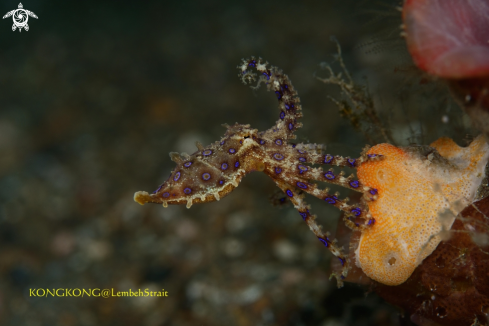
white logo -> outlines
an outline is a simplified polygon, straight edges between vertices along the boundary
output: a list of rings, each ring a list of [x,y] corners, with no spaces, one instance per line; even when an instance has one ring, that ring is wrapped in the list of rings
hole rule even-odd
[[[15,31],[17,27],[18,28],[20,33],[23,27],[27,32],[29,29],[29,27],[27,23],[28,21],[28,16],[30,16],[37,19],[38,18],[33,12],[23,9],[23,7],[22,3],[19,3],[18,8],[19,9],[13,10],[4,15],[3,18],[4,19],[8,17],[13,16],[13,20],[12,31]]]

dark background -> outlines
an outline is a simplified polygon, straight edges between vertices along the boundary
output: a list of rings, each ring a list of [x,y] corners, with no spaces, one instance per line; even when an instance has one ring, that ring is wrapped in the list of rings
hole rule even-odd
[[[278,189],[264,174],[250,174],[233,193],[219,202],[183,207],[140,206],[132,200],[135,190],[152,191],[165,180],[174,165],[167,153],[174,151],[194,153],[196,139],[206,145],[219,139],[225,130],[220,124],[240,122],[262,130],[272,127],[277,115],[275,96],[262,90],[253,91],[238,80],[236,67],[242,57],[260,56],[287,72],[302,99],[305,125],[298,133],[300,140],[326,144],[329,153],[357,156],[367,141],[340,114],[328,96],[341,99],[337,86],[323,84],[313,76],[328,76],[318,65],[328,61],[338,71],[334,58],[336,47],[329,37],[335,35],[343,48],[345,62],[358,84],[366,81],[383,122],[389,126],[399,146],[414,142],[428,144],[444,134],[464,145],[468,125],[459,108],[452,103],[440,82],[428,80],[414,69],[399,33],[401,21],[396,1],[319,0],[315,1],[35,1],[23,2],[24,8],[34,12],[40,19],[29,18],[30,31],[11,32],[12,18],[0,20],[0,320],[3,325],[316,325],[398,325],[398,312],[366,289],[351,284],[338,291],[335,280],[328,280],[330,254],[315,238],[292,207],[277,209],[268,200]],[[29,288],[64,288],[165,289],[170,296],[163,298],[29,298]],[[313,197],[308,200],[326,230],[335,230],[339,213]],[[17,1],[1,1],[1,16],[19,6]],[[450,122],[441,122],[444,114]]]

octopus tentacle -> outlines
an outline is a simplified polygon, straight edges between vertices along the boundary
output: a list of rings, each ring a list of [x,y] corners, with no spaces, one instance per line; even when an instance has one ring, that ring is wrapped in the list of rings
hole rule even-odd
[[[310,163],[316,164],[327,165],[333,165],[343,167],[357,168],[366,162],[382,160],[384,157],[383,155],[375,154],[368,154],[362,155],[358,158],[345,157],[337,155],[325,154],[326,155],[316,156]]]
[[[335,173],[331,167],[327,172],[320,167],[315,168],[302,164],[297,164],[291,169],[286,170],[299,175],[303,178],[318,181],[326,182],[331,184],[335,184],[340,186],[354,191],[359,192],[364,194],[364,198],[368,199],[369,201],[376,200],[378,196],[378,191],[374,188],[367,186],[359,180],[352,174],[346,178],[344,170],[339,172],[340,173]]]
[[[367,225],[372,218],[372,217],[367,208],[363,203],[356,205],[351,205],[347,203],[349,200],[348,198],[342,199],[338,199],[339,193],[330,194],[328,188],[323,189],[319,189],[317,185],[308,181],[310,180],[303,179],[296,176],[285,171],[281,171],[280,175],[277,175],[276,171],[272,168],[266,168],[264,172],[274,180],[278,179],[282,180],[288,184],[301,189],[304,192],[323,200],[344,212],[349,216],[361,218],[365,219]]]
[[[265,62],[260,58],[251,57],[250,59],[243,59],[242,64],[237,67],[240,71],[239,78],[246,84],[256,80],[256,74],[250,71],[253,67],[259,74],[258,84],[253,88],[258,88],[262,82],[266,84],[268,90],[273,90],[278,98],[280,112],[278,121],[277,120],[275,129],[283,131],[286,139],[296,139],[294,132],[303,125],[298,121],[302,116],[302,110],[299,97],[288,76],[284,74],[275,66],[268,67],[268,62]]]
[[[310,208],[305,202],[302,195],[297,192],[294,187],[282,180],[274,178],[273,179],[277,185],[287,196],[311,230],[327,249],[341,261],[342,269],[340,275],[333,273],[330,277],[336,277],[339,288],[343,285],[343,280],[347,275],[348,271],[350,268],[350,263],[347,257],[343,252],[343,248],[337,247],[337,240],[331,238],[329,232],[325,233],[322,231],[322,227],[316,223],[316,215],[312,215],[309,210]]]

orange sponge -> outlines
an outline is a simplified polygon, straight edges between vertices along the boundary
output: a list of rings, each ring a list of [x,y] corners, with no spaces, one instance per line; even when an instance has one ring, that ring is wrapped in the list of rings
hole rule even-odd
[[[481,135],[465,148],[459,147],[451,139],[441,138],[429,146],[415,146],[399,148],[389,144],[380,144],[371,148],[366,154],[380,154],[384,156],[383,160],[363,163],[358,169],[358,178],[363,184],[378,190],[378,199],[368,203],[369,209],[376,222],[362,233],[356,253],[356,263],[370,278],[387,285],[397,285],[403,283],[423,260],[432,253],[442,239],[442,230],[449,230],[459,212],[474,199],[477,189],[483,179],[485,165],[489,157],[489,147]]]

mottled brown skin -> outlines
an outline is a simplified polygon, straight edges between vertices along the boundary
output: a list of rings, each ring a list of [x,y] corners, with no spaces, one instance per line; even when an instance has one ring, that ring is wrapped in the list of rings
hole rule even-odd
[[[152,194],[141,191],[137,192],[134,197],[135,201],[141,204],[150,203],[159,203],[165,207],[170,204],[185,204],[189,209],[193,204],[219,200],[230,193],[239,183],[245,175],[253,171],[262,171],[269,176],[287,196],[309,227],[322,243],[338,258],[342,266],[341,272],[336,274],[339,286],[347,274],[350,264],[334,240],[317,225],[308,205],[304,202],[302,193],[308,193],[323,200],[345,212],[349,216],[354,216],[362,221],[357,223],[345,219],[349,227],[356,229],[368,228],[374,221],[368,210],[365,201],[372,201],[377,199],[377,191],[364,185],[352,175],[344,178],[344,172],[337,173],[332,170],[325,171],[320,167],[312,167],[311,164],[332,165],[356,168],[364,162],[382,159],[382,155],[372,154],[363,154],[360,158],[354,159],[322,153],[322,146],[315,144],[290,143],[296,137],[294,132],[303,125],[298,120],[303,116],[300,100],[288,77],[275,67],[269,67],[260,59],[243,60],[239,67],[239,76],[245,84],[256,80],[257,72],[259,76],[257,87],[262,83],[277,96],[279,107],[279,120],[269,129],[261,132],[246,125],[238,124],[227,126],[227,131],[221,140],[206,147],[197,142],[198,151],[191,155],[185,154],[169,153],[176,166],[169,178]],[[348,205],[348,199],[338,199],[339,194],[329,194],[327,188],[322,189],[313,181],[321,181],[336,184],[364,194],[358,205]]]

